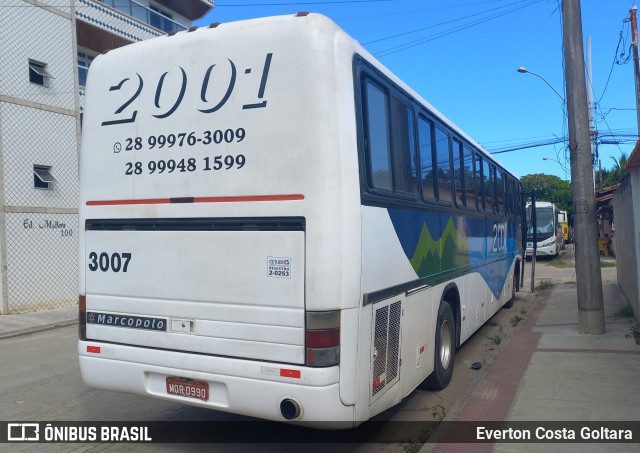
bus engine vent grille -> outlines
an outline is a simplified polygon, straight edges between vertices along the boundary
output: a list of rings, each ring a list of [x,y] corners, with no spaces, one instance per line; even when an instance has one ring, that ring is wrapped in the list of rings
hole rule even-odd
[[[384,389],[388,388],[398,380],[399,364],[400,330],[402,310],[400,301],[392,302],[386,301],[375,305],[374,312],[374,323],[372,361],[372,381],[371,398],[376,397],[382,394]]]

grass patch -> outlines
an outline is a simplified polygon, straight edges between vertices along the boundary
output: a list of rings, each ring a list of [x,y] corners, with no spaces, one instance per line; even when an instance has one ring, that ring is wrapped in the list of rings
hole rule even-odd
[[[505,336],[503,327],[499,325],[499,331],[496,335],[485,337],[488,339],[495,345],[500,345],[503,338]]]
[[[515,316],[511,318],[510,323],[512,327],[516,327],[519,323],[521,321],[525,318],[518,315],[515,315]]]
[[[403,446],[406,453],[417,453],[421,450],[423,445],[427,442],[433,433],[433,431],[424,428],[421,432],[416,441],[410,441],[407,445]],[[444,407],[443,410],[444,413]]]
[[[558,256],[549,261],[547,264],[554,267],[559,268],[564,268],[573,267],[575,266],[571,263],[563,260]]]
[[[441,405],[439,404],[431,408],[431,414],[434,419],[438,421],[442,421],[445,417],[446,413],[445,408]]]
[[[609,268],[616,267],[616,263],[612,261],[600,261],[600,267],[603,268]]]
[[[534,288],[536,291],[540,291],[553,287],[553,283],[549,280],[541,280],[538,285]]]
[[[632,308],[630,304],[627,304],[624,308],[620,309],[616,314],[618,317],[623,318],[632,318],[634,317],[634,313]]]

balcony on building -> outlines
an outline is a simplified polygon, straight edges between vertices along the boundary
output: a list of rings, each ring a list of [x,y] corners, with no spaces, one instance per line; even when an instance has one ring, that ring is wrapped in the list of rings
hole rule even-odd
[[[185,30],[190,27],[193,21],[200,18],[213,8],[213,0],[76,0],[76,24],[79,48],[92,57],[111,49],[169,33]],[[80,71],[87,70],[81,66]]]
[[[202,17],[214,7],[214,0],[76,0],[76,21],[79,83],[82,108],[85,83],[90,63],[98,55],[112,49],[143,40],[185,30],[190,27],[193,21]]]
[[[213,0],[76,0],[77,33],[79,46],[99,53],[131,43],[173,32],[185,30],[191,25],[192,21],[201,17],[213,7]]]

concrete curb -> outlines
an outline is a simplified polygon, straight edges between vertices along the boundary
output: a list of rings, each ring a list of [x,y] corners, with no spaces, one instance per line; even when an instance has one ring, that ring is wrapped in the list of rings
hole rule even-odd
[[[22,336],[45,331],[51,330],[62,327],[66,327],[78,324],[78,319],[72,319],[48,324],[40,325],[24,328],[2,333],[0,333],[0,340]]]

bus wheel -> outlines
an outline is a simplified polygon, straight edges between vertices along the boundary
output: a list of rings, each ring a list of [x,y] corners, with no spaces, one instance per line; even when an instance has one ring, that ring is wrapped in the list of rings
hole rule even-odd
[[[440,305],[438,313],[435,336],[435,346],[434,369],[432,373],[427,379],[426,384],[430,387],[437,389],[443,389],[448,385],[452,377],[454,365],[456,345],[455,342],[455,322],[453,312],[448,301],[443,300]]]

